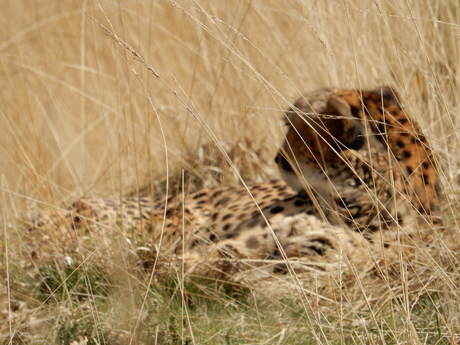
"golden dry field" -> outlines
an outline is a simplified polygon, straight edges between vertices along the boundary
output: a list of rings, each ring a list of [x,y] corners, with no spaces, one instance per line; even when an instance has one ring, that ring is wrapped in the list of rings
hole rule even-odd
[[[453,0],[264,0],[216,1],[206,0],[46,1],[6,0],[2,6],[0,44],[2,90],[0,97],[1,248],[0,261],[0,343],[5,344],[456,344],[460,337],[460,244],[458,231],[460,91],[460,4]],[[363,89],[389,85],[399,91],[406,111],[419,122],[435,152],[443,190],[443,229],[426,246],[406,255],[402,252],[391,262],[356,265],[328,260],[315,262],[311,271],[298,276],[276,275],[254,282],[218,280],[208,277],[184,277],[179,270],[161,276],[140,266],[132,245],[122,238],[99,234],[75,257],[54,255],[64,244],[51,237],[47,263],[35,260],[25,239],[27,219],[38,213],[63,208],[80,198],[173,193],[210,187],[262,181],[278,177],[274,157],[283,140],[283,111],[304,93],[326,86]]]

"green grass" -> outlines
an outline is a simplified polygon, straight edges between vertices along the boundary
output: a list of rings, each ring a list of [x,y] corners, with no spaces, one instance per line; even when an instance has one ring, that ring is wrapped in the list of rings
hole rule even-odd
[[[279,275],[254,283],[224,279],[184,276],[174,269],[156,275],[135,266],[128,272],[116,268],[91,264],[67,266],[60,264],[39,266],[35,277],[11,277],[10,282],[16,291],[33,300],[38,308],[27,320],[38,320],[45,325],[45,329],[28,325],[12,339],[13,343],[40,343],[44,341],[59,344],[68,344],[86,339],[88,344],[123,344],[131,342],[135,344],[155,343],[162,344],[318,344],[359,344],[378,343],[397,344],[416,341],[428,344],[452,344],[460,312],[457,293],[436,286],[439,282],[432,277],[429,289],[419,287],[421,282],[413,279],[420,272],[408,272],[407,280],[394,279],[389,286],[376,288],[382,281],[371,272],[361,282],[367,302],[346,275],[341,289],[337,289],[337,282],[329,293],[324,285],[319,283],[321,274],[316,276],[318,289],[299,296],[295,289],[279,283],[292,281],[288,276]],[[298,274],[304,288],[311,286],[311,274]],[[334,273],[322,273],[330,279],[334,279]],[[408,294],[402,291],[405,284]],[[40,330],[45,333],[35,337]]]
[[[56,267],[40,267],[41,281],[33,296],[45,303],[42,312],[49,314],[60,311],[53,319],[53,343],[66,344],[86,338],[89,344],[157,343],[162,344],[248,344],[258,343],[291,344],[315,344],[320,343],[343,344],[366,344],[370,342],[396,344],[414,340],[410,332],[415,332],[422,343],[433,344],[452,344],[452,338],[446,325],[447,319],[459,313],[458,303],[452,293],[431,292],[420,295],[410,303],[410,320],[402,300],[389,300],[372,312],[363,307],[352,319],[346,309],[339,313],[339,304],[307,311],[295,294],[281,298],[270,296],[256,295],[249,287],[234,283],[201,278],[188,278],[184,280],[171,275],[155,279],[148,289],[150,277],[147,272],[138,271],[135,278],[136,283],[128,287],[115,283],[112,275],[92,267],[88,270]]]

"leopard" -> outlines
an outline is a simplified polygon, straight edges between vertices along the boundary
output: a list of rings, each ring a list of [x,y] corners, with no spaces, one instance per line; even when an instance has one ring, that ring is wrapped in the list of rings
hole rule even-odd
[[[406,233],[429,232],[442,225],[440,214],[441,192],[435,157],[426,137],[415,120],[409,116],[401,105],[400,96],[389,86],[368,90],[325,88],[305,94],[286,110],[284,120],[286,128],[284,139],[274,160],[279,170],[279,178],[260,183],[243,183],[239,186],[224,186],[162,196],[132,196],[124,198],[85,198],[78,200],[66,209],[46,213],[31,220],[27,233],[43,241],[59,241],[64,251],[76,245],[72,238],[79,231],[87,232],[96,227],[108,232],[117,229],[131,239],[141,234],[148,252],[154,257],[173,257],[192,266],[198,263],[225,272],[263,265],[271,260],[286,261],[292,258],[309,258],[325,256],[344,244],[352,251],[363,242],[389,246],[395,234]],[[40,259],[40,249],[33,249],[33,258]]]

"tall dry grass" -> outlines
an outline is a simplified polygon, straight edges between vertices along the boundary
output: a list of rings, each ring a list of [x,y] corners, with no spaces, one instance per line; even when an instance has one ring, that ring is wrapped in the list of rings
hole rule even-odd
[[[16,343],[66,343],[87,337],[92,343],[153,343],[223,343],[239,343],[230,335],[214,337],[212,322],[225,329],[226,324],[215,321],[227,309],[203,304],[210,316],[201,334],[195,333],[191,321],[150,324],[142,318],[140,297],[132,291],[141,291],[145,283],[132,276],[132,271],[108,266],[99,271],[86,266],[85,284],[132,284],[112,290],[104,310],[93,309],[97,296],[73,306],[71,298],[52,305],[36,299],[32,271],[20,267],[34,267],[21,240],[20,218],[32,211],[61,207],[82,196],[119,196],[134,193],[162,193],[180,188],[181,171],[186,171],[186,189],[238,183],[237,170],[246,181],[259,181],[277,176],[272,159],[282,140],[282,111],[303,93],[326,85],[358,89],[391,84],[401,93],[407,111],[420,122],[438,156],[445,197],[445,219],[455,235],[458,185],[459,68],[460,8],[456,1],[441,0],[317,1],[163,1],[68,1],[33,4],[19,0],[4,2],[0,46],[2,91],[0,95],[0,157],[2,195],[0,205],[3,212],[2,266],[3,284],[1,336]],[[290,315],[263,313],[268,299],[259,299],[245,290],[243,313],[237,311],[240,300],[231,300],[236,311],[225,315],[236,326],[247,313],[247,332],[239,328],[241,343],[304,343],[305,337],[295,338],[295,334],[312,334],[310,342],[375,343],[429,343],[433,338],[444,344],[453,343],[458,329],[458,293],[456,289],[456,256],[442,239],[435,245],[447,247],[438,267],[431,266],[427,275],[437,271],[445,283],[437,289],[429,284],[431,277],[424,277],[419,291],[409,291],[403,274],[399,290],[372,309],[372,281],[365,288],[352,290],[337,310],[314,308],[305,312],[312,318],[300,328],[302,297],[295,301],[271,301]],[[78,326],[79,311],[82,307],[93,310],[88,318],[95,325],[91,336]],[[101,28],[101,24],[128,44],[154,71],[148,69]],[[208,296],[231,303],[208,286],[195,294]],[[165,295],[155,291],[148,304],[170,304]],[[420,323],[435,327],[420,336]],[[64,323],[72,330],[67,338],[61,335]],[[131,296],[126,305],[115,303],[126,294]],[[176,320],[177,315],[169,309],[163,316]],[[223,158],[222,152],[228,153],[236,168]],[[75,276],[75,271],[62,271],[63,277]],[[113,336],[116,329],[123,334],[122,341]],[[365,275],[357,273],[346,277],[354,280]],[[406,298],[410,293],[424,302]],[[106,283],[105,268],[112,280]],[[350,304],[357,308],[347,314]],[[94,296],[106,293],[96,289]],[[420,264],[434,261],[421,259]]]

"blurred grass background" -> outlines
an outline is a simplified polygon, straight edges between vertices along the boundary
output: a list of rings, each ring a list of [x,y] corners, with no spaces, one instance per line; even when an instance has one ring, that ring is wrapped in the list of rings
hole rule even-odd
[[[164,193],[168,183],[171,192],[178,188],[182,170],[186,172],[186,189],[238,183],[237,175],[221,154],[227,153],[244,179],[252,182],[277,177],[273,157],[283,139],[282,112],[303,93],[325,86],[364,89],[390,84],[399,91],[406,109],[421,125],[438,155],[446,201],[446,214],[455,224],[459,165],[458,157],[460,30],[460,7],[457,1],[442,0],[238,1],[93,1],[60,1],[33,3],[23,0],[2,2],[0,41],[0,129],[0,171],[2,179],[3,249],[2,271],[8,279],[25,273],[7,268],[14,262],[23,260],[14,255],[14,246],[21,230],[15,224],[23,214],[56,206],[61,207],[83,196],[119,196],[134,193]],[[98,22],[129,44],[160,77],[155,76],[103,30]],[[185,331],[172,320],[165,336],[163,343],[187,343],[179,333]],[[240,343],[273,343],[270,337],[291,328],[278,324],[270,334]],[[61,343],[75,341],[80,333],[76,329],[74,335]],[[446,320],[441,332],[454,331]],[[11,297],[4,296],[6,311],[11,305]],[[408,343],[430,343],[414,337]],[[453,301],[460,297],[452,286]],[[397,335],[388,343],[400,343]],[[316,339],[328,344],[325,336]],[[152,343],[139,337],[139,343]],[[338,335],[343,344],[348,338]],[[42,343],[55,342],[47,337]],[[254,312],[255,319],[264,317]]]
[[[199,183],[206,185],[206,168],[223,169],[217,181],[232,183],[227,164],[206,160],[206,156],[219,158],[215,144],[184,105],[193,109],[208,125],[228,151],[239,149],[234,159],[243,166],[254,152],[259,155],[261,167],[271,166],[271,158],[282,140],[281,122],[283,110],[303,93],[325,86],[336,86],[356,89],[390,85],[399,90],[409,112],[422,123],[434,146],[444,152],[449,144],[454,145],[458,105],[458,3],[451,1],[399,1],[269,2],[240,1],[230,4],[219,2],[185,2],[176,4],[168,1],[126,1],[122,3],[89,1],[71,1],[35,6],[18,1],[5,3],[3,16],[7,24],[2,31],[1,46],[3,91],[0,96],[2,136],[0,162],[6,188],[21,195],[13,201],[21,207],[27,198],[50,202],[68,201],[83,195],[112,195],[163,180],[167,169],[165,149],[171,171],[183,169],[193,172]],[[156,78],[108,36],[90,16],[111,30],[142,56],[164,81]],[[456,173],[456,162],[448,160],[448,178]]]

